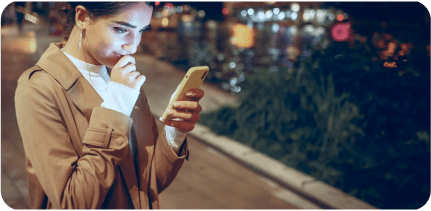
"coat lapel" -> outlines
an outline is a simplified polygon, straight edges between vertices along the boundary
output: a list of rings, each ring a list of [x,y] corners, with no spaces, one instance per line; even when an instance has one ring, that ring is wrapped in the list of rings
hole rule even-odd
[[[83,114],[88,122],[90,118],[93,108],[100,106],[103,101],[101,98],[91,85],[84,77],[75,66],[60,49],[64,46],[59,43],[52,43],[47,50],[42,56],[36,65],[41,67],[57,80],[61,85],[67,92],[73,101],[75,105]]]

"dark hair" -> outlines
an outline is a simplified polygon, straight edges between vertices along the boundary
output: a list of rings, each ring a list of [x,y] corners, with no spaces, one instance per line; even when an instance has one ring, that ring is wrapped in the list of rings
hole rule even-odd
[[[100,17],[107,16],[115,15],[126,9],[132,7],[139,2],[69,2],[62,10],[63,14],[62,21],[64,37],[67,40],[70,35],[72,29],[75,24],[75,8],[79,5],[81,5],[87,9],[89,17],[92,19],[96,19]]]

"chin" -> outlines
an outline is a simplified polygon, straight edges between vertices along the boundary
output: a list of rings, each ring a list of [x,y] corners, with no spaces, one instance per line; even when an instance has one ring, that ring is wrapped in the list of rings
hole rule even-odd
[[[104,65],[109,68],[112,68],[117,63],[119,59],[114,58],[110,58],[108,59],[104,62]]]

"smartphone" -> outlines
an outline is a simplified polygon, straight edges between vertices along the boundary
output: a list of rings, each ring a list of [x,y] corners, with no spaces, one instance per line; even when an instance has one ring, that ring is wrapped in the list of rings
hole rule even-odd
[[[174,93],[174,95],[171,99],[162,117],[161,118],[163,121],[170,120],[167,116],[168,115],[167,110],[168,110],[172,109],[173,105],[176,101],[183,100],[187,100],[187,96],[185,96],[185,93],[189,90],[195,88],[199,88],[207,75],[209,71],[209,67],[207,66],[199,66],[197,67],[193,67],[188,70],[182,81],[179,85]]]

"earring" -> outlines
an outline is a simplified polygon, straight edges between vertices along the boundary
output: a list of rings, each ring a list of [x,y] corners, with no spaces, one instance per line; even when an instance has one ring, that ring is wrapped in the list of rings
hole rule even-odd
[[[79,55],[79,51],[81,47],[82,34],[82,30],[81,29],[80,35],[78,47],[78,53]]]

